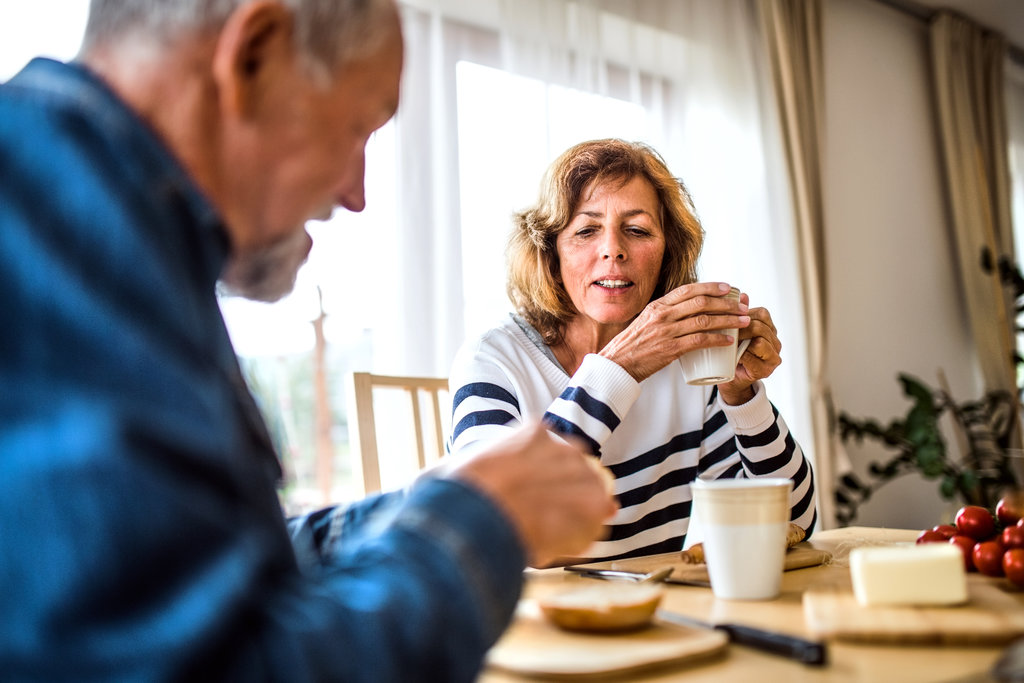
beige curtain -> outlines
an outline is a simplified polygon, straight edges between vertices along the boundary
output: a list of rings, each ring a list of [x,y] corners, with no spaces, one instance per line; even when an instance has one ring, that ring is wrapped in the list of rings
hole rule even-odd
[[[982,29],[968,20],[948,12],[940,12],[932,21],[930,31],[932,72],[940,129],[947,193],[959,264],[959,276],[969,312],[969,319],[986,389],[1015,391],[1016,384],[1012,354],[1015,346],[1013,295],[1002,286],[997,273],[986,273],[981,266],[982,252],[987,251],[995,259],[1004,256],[1014,258],[1003,73],[1007,45],[1002,36]]]
[[[826,367],[827,287],[821,170],[823,129],[823,102],[821,0],[763,0],[756,2],[772,72],[772,78],[778,104],[793,196],[807,332],[808,363],[815,464],[821,527],[829,528],[835,525],[833,495],[836,471],[830,388]]]

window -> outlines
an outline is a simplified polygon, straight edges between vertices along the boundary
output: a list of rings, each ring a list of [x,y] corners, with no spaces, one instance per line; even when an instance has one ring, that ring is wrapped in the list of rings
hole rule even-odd
[[[339,210],[327,221],[311,221],[306,227],[315,244],[299,274],[292,294],[275,303],[265,304],[234,297],[221,298],[221,308],[240,362],[274,437],[286,474],[282,498],[291,512],[318,506],[326,500],[349,500],[362,496],[362,481],[355,458],[349,452],[346,375],[351,371],[371,368],[382,319],[395,311],[387,302],[397,301],[388,255],[396,253],[395,180],[395,126],[391,122],[373,134],[366,152],[366,178],[367,208],[360,214]],[[315,465],[319,448],[329,448],[335,474],[330,482],[317,481]],[[327,441],[318,442],[315,416],[318,408],[329,411],[331,422]],[[317,368],[314,323],[321,315],[324,335],[323,368]],[[317,396],[315,373],[324,372],[328,395]]]
[[[776,318],[797,298],[782,287],[795,269],[775,253],[787,251],[765,206],[772,196],[788,196],[767,186],[780,174],[763,158],[770,144],[762,140],[755,74],[735,32],[752,30],[746,21],[724,23],[726,35],[715,38],[698,21],[716,2],[682,14],[671,31],[659,23],[634,22],[580,3],[423,2],[402,0],[407,52],[403,100],[397,120],[375,133],[367,150],[367,209],[358,215],[340,211],[328,221],[308,224],[315,245],[291,295],[272,306],[228,298],[220,302],[235,348],[278,444],[287,476],[284,500],[292,511],[359,495],[358,462],[348,453],[346,374],[352,370],[402,374],[444,373],[458,342],[492,324],[509,309],[504,286],[504,248],[513,213],[535,202],[542,174],[552,159],[573,143],[601,136],[647,141],[666,157],[670,169],[686,180],[709,236],[701,264],[703,276],[732,280],[760,296]],[[87,0],[38,0],[0,8],[0,79],[6,79],[39,51],[65,60],[77,52],[87,13]],[[316,482],[315,340],[313,322],[322,316],[330,428],[327,435],[336,469],[330,482]],[[806,446],[811,440],[803,393],[791,395],[780,372],[771,395]],[[803,320],[786,326],[786,346],[798,359]],[[786,362],[791,384],[802,386],[802,365]],[[514,23],[494,19],[506,10],[519,14]],[[448,18],[444,12],[461,8],[473,16]],[[537,28],[536,9],[552,22]],[[696,46],[684,34],[687,30],[702,38]],[[777,272],[756,272],[766,264],[776,264]],[[501,29],[511,23],[520,29],[506,36]],[[711,55],[712,45],[730,46]]]
[[[389,366],[389,335],[394,333],[386,318],[398,311],[397,260],[388,257],[399,251],[395,160],[396,126],[392,122],[375,134],[367,151],[367,209],[358,215],[339,210],[329,221],[307,225],[315,245],[291,295],[272,305],[232,298],[222,299],[222,309],[239,357],[273,432],[286,470],[285,503],[295,511],[322,503],[324,482],[316,482],[316,462],[313,320],[319,315],[321,299],[325,316],[327,396],[334,426],[330,435],[334,473],[328,500],[344,500],[358,496],[360,483],[357,459],[349,450],[346,384],[347,372]],[[634,140],[645,138],[646,112],[640,105],[550,84],[461,60],[456,66],[459,181],[464,317],[467,335],[487,327],[511,309],[504,290],[504,247],[512,213],[535,200],[541,175],[550,161],[571,144],[591,137],[615,135]],[[538,103],[532,107],[521,107],[522,102]]]
[[[629,102],[557,86],[462,60],[456,65],[459,166],[459,191],[461,207],[465,327],[467,336],[488,328],[511,309],[505,291],[504,247],[511,225],[511,215],[536,201],[541,177],[549,163],[572,144],[597,137],[620,137],[636,141],[647,137],[647,115],[643,107]]]
[[[0,82],[8,80],[34,56],[46,56],[64,61],[73,58],[80,47],[88,14],[88,0],[35,0],[31,2],[9,2],[0,7]]]

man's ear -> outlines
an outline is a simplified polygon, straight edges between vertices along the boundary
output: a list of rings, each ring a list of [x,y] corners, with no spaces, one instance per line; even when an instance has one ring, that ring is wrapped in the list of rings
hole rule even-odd
[[[277,68],[293,59],[293,18],[289,9],[275,0],[262,0],[242,5],[231,14],[219,34],[213,56],[213,76],[220,93],[221,106],[237,116],[246,118],[252,115],[273,73]]]

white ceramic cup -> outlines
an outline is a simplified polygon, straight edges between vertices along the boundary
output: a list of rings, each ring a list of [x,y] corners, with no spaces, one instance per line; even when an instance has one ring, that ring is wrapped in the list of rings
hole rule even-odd
[[[695,514],[700,518],[705,556],[712,590],[716,598],[736,600],[767,600],[779,596],[783,571],[789,516],[789,503],[792,481],[784,478],[762,478],[758,479],[740,479],[696,480],[691,486]]]
[[[682,355],[679,360],[686,382],[691,385],[705,385],[718,384],[731,381],[734,377],[739,358],[749,345],[750,339],[745,339],[737,345],[738,328],[720,330],[718,333],[732,335],[733,341],[729,346],[720,346],[697,349]],[[739,299],[740,293],[734,286],[725,298]]]

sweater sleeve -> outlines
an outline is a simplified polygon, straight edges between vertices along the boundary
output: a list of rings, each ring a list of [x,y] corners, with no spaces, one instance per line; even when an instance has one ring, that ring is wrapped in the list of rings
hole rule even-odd
[[[593,455],[600,455],[600,447],[608,438],[640,394],[640,385],[617,364],[596,354],[588,354],[566,388],[550,406],[544,416],[544,420],[555,432],[574,436],[582,440]]]
[[[730,472],[733,476],[760,477],[778,477],[792,479],[793,485],[790,500],[790,520],[808,531],[812,530],[817,520],[816,509],[816,496],[811,465],[790,432],[784,419],[775,406],[768,400],[764,384],[758,381],[755,385],[755,396],[745,404],[735,406],[727,405],[716,391],[716,400],[711,404],[712,409],[723,413],[733,434],[738,456],[738,467],[734,464]],[[719,476],[729,476],[720,472]]]
[[[492,355],[478,350],[473,356],[457,360],[449,377],[453,393],[453,427],[448,449],[453,452],[469,450],[500,437],[530,417],[524,404],[541,402],[548,406],[541,417],[553,432],[576,437],[585,443],[592,454],[599,455],[601,446],[608,438],[640,394],[640,385],[618,365],[596,354],[588,354],[577,371],[553,399],[543,395],[542,381],[538,378],[525,381]]]

